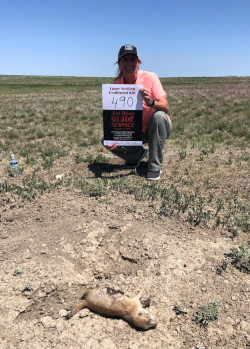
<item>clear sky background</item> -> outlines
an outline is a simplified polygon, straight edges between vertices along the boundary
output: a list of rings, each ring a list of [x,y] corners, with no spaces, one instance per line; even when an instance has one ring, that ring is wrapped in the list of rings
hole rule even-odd
[[[155,72],[161,77],[200,76],[250,76],[250,0],[121,0],[11,0],[0,0],[0,74],[83,76],[114,76],[116,71],[115,63],[120,46],[131,43],[137,47],[142,61],[141,69]]]

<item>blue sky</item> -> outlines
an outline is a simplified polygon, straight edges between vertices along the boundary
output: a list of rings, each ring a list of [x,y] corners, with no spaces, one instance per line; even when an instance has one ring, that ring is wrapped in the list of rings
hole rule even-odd
[[[0,74],[83,76],[114,76],[116,71],[115,63],[120,46],[131,43],[137,47],[142,61],[141,69],[155,72],[161,77],[190,76],[250,76],[250,0],[158,0],[150,1],[122,0],[98,0],[94,1],[76,0],[0,0]]]

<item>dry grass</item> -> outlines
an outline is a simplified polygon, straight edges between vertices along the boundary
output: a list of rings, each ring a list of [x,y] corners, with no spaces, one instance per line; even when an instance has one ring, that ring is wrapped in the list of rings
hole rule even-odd
[[[248,173],[249,167],[249,142],[250,78],[192,79],[162,79],[164,87],[167,91],[173,125],[173,132],[165,149],[164,174],[161,183],[157,188],[146,183],[144,179],[134,173],[129,174],[120,164],[117,168],[106,163],[117,163],[99,144],[102,133],[101,82],[111,82],[106,79],[81,78],[1,77],[2,85],[0,100],[0,152],[3,165],[0,172],[2,185],[1,191],[7,193],[6,188],[11,188],[13,193],[21,193],[20,182],[35,186],[34,178],[43,180],[46,188],[54,187],[55,176],[59,171],[66,174],[60,184],[70,187],[75,185],[85,192],[106,195],[111,190],[133,192],[138,200],[146,199],[153,202],[156,211],[163,215],[177,215],[193,224],[205,223],[214,229],[221,227],[234,236],[249,229],[248,201],[249,193]],[[18,156],[22,174],[13,187],[8,183],[13,180],[8,176],[8,158],[11,150]],[[91,177],[82,184],[83,170],[85,177],[95,176],[100,178],[95,183]],[[33,93],[37,86],[44,88],[38,93]],[[11,86],[15,88],[16,94],[8,92]],[[78,87],[84,88],[84,92],[75,92]]]

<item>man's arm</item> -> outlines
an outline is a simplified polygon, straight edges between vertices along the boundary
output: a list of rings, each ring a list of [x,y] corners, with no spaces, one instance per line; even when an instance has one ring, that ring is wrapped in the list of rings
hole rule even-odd
[[[160,99],[155,100],[155,102],[153,106],[154,109],[159,111],[163,111],[167,114],[169,111],[169,106],[167,101],[166,96],[163,96],[159,98]],[[151,102],[152,104],[152,99]]]
[[[165,95],[161,96],[161,97],[154,101],[154,105],[152,107],[156,110],[163,111],[167,114],[169,110],[169,106]],[[148,106],[151,106],[153,99],[149,90],[145,88],[143,88],[139,91],[142,93],[143,98],[145,102]]]

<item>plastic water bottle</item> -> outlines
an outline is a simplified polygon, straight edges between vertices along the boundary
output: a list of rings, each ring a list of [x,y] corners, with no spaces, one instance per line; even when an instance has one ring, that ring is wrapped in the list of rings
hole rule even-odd
[[[14,154],[12,153],[10,157],[10,162],[11,174],[13,177],[17,177],[19,174],[18,162],[17,159],[16,159]]]

